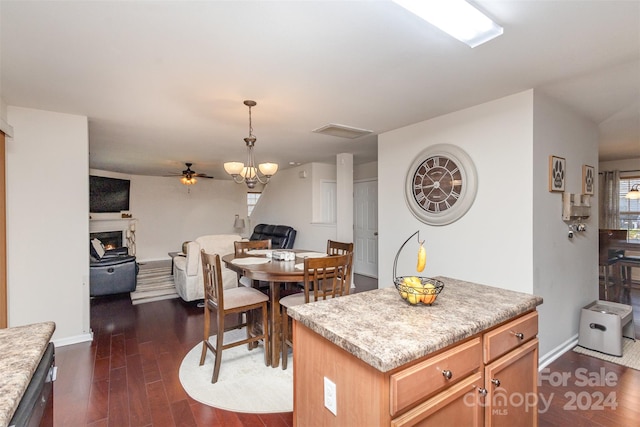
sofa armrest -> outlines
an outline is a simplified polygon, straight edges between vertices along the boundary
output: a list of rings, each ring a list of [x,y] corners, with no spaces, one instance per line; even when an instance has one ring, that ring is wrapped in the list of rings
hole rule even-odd
[[[195,241],[190,241],[187,246],[186,259],[186,263],[185,272],[187,276],[196,276],[199,270],[201,261],[200,260],[200,251],[201,247],[199,243]]]

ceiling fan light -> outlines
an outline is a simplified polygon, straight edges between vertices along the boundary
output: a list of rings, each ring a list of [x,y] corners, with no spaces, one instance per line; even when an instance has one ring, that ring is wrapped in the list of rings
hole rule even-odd
[[[192,185],[196,183],[197,182],[196,178],[192,177],[187,177],[185,176],[181,178],[181,183],[185,185]]]
[[[240,175],[245,167],[243,163],[239,162],[227,162],[225,163],[224,164],[224,168],[226,172],[230,175],[234,176],[236,175]]]
[[[276,163],[270,163],[269,162],[265,163],[259,164],[258,168],[262,174],[268,177],[274,176],[278,169],[278,164]]]

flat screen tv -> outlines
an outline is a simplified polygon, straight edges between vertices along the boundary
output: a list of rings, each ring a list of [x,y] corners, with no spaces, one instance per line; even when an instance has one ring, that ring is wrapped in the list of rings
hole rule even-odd
[[[107,213],[125,211],[129,211],[130,181],[128,180],[90,175],[90,213]]]

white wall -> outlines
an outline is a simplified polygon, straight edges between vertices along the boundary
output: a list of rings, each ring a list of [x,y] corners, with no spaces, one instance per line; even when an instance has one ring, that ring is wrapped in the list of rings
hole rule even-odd
[[[565,188],[567,192],[580,194],[582,190],[582,164],[597,167],[598,149],[598,131],[596,125],[537,92],[534,97],[534,121],[533,182],[534,218],[533,225],[533,278],[534,286],[533,293],[543,297],[545,303],[539,307],[540,318],[539,325],[541,333],[540,353],[544,359],[546,353],[559,351],[578,337],[580,308],[598,298],[598,218],[597,187],[593,198],[590,218],[586,220],[587,232],[577,233],[573,239],[568,238],[568,224],[562,221],[562,194],[548,192],[549,155],[561,156],[566,159],[566,171]]]
[[[317,224],[326,223],[323,213],[323,197],[322,186],[324,181],[337,183],[337,173],[335,164],[312,163],[302,166],[303,170],[307,172],[307,180],[311,181],[311,186],[312,222]]]
[[[378,163],[377,161],[371,162],[359,165],[354,165],[354,181],[368,180],[372,179],[376,179],[378,176]]]
[[[336,179],[337,183],[336,202],[336,240],[343,242],[354,242],[354,182],[353,177],[354,173],[353,158],[353,154],[349,153],[342,153],[337,155],[336,168]]]
[[[89,316],[88,268],[89,264],[87,239],[89,223],[88,212],[88,126],[86,117],[8,106],[7,119],[14,129],[14,137],[7,140],[6,146],[8,289],[9,326],[17,326],[44,321],[55,321],[56,329],[53,338],[56,344],[67,341],[77,342],[90,339]]]
[[[325,251],[327,239],[337,239],[336,232],[336,223],[329,224],[318,221],[321,216],[322,208],[321,181],[326,180],[337,180],[337,173],[336,164],[311,163],[288,169],[279,171],[265,188],[259,201],[251,216],[250,225],[251,229],[256,225],[262,223],[288,225],[293,227],[298,231],[294,247],[303,249]],[[353,176],[362,179],[377,178],[377,162],[371,162],[361,165],[353,165]],[[305,172],[306,179],[301,177],[301,172]]]
[[[297,232],[294,248],[325,251],[327,239],[335,239],[336,224],[322,224],[313,222],[313,185],[321,179],[335,179],[335,165],[333,165],[333,176],[326,172],[331,169],[331,165],[315,164],[306,164],[297,167],[279,171],[265,188],[260,199],[251,216],[250,226],[251,228],[260,223],[292,226]],[[302,171],[306,171],[306,178],[299,177]]]
[[[539,97],[530,90],[380,135],[378,144],[379,198],[379,278],[392,277],[393,258],[403,241],[418,229],[426,240],[427,258],[426,276],[442,275],[542,296],[546,300],[540,308],[540,354],[544,356],[576,334],[579,308],[597,295],[597,239],[592,232],[569,242],[566,236],[567,225],[561,220],[561,195],[548,192],[548,154],[554,154],[567,158],[567,190],[575,192],[579,191],[582,164],[596,165],[597,157],[597,130],[594,125],[549,100]],[[407,168],[417,154],[427,146],[439,143],[450,143],[462,148],[473,158],[478,174],[478,192],[473,206],[460,220],[440,227],[424,225],[409,212],[404,199],[404,185]],[[397,274],[415,274],[415,253],[418,245],[408,245],[400,256]],[[380,280],[379,287],[393,286],[390,280]],[[590,219],[589,224],[597,224],[597,217]]]
[[[420,230],[421,238],[426,240],[427,264],[424,274],[428,276],[442,275],[524,292],[532,292],[531,180],[532,126],[532,92],[525,92],[379,135],[378,149],[379,245],[379,278],[390,278],[379,282],[380,287],[391,287],[393,260],[402,243],[414,232]],[[440,143],[454,144],[465,150],[473,160],[478,173],[478,188],[475,202],[467,213],[459,220],[446,226],[429,226],[416,219],[410,212],[405,202],[404,189],[407,169],[418,153],[428,146]],[[399,259],[397,275],[415,274],[415,255],[418,248],[416,244],[406,246]]]
[[[182,184],[178,177],[159,177],[136,175],[127,175],[105,171],[91,170],[91,174],[127,179],[131,179],[130,212],[136,220],[136,257],[141,262],[153,260],[168,259],[168,252],[180,250],[183,242],[208,234],[234,234],[238,232],[233,227],[235,214],[246,217],[247,213],[246,195],[247,189],[245,185],[240,185],[230,180],[208,179],[198,179],[197,183],[188,187]]]

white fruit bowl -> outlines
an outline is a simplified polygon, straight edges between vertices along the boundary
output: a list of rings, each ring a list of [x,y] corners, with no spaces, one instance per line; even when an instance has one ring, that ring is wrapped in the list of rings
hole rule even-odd
[[[427,284],[432,284],[433,287],[426,287],[421,288],[417,287],[409,286],[404,282],[405,277],[410,277],[408,276],[395,277],[394,282],[395,286],[401,297],[403,299],[412,305],[431,305],[436,301],[438,294],[444,289],[444,283],[439,280],[427,277],[413,276],[414,277],[418,277],[423,287]]]

